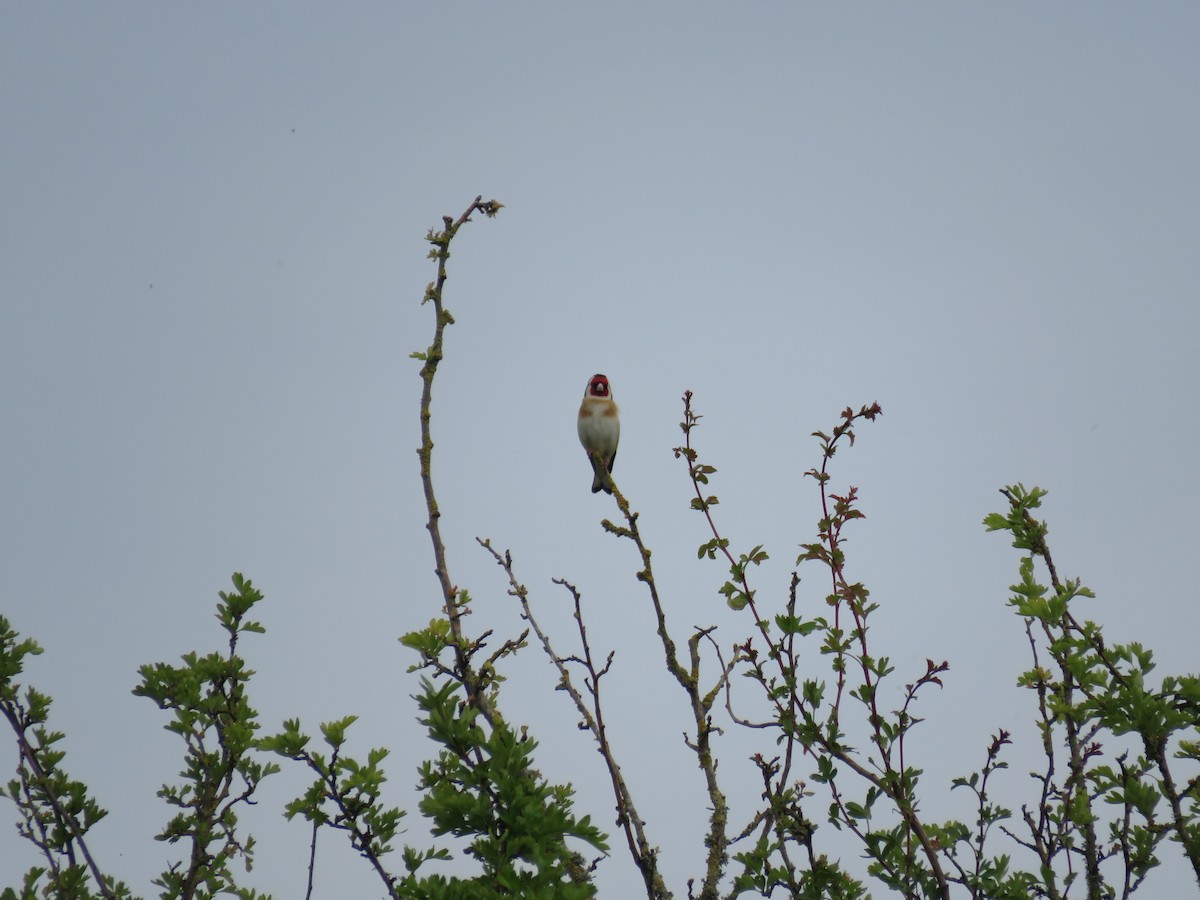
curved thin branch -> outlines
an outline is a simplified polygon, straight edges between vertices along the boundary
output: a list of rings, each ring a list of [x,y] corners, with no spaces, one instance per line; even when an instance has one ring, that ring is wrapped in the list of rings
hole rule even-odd
[[[711,711],[719,691],[720,682],[707,694],[702,694],[699,684],[698,637],[694,636],[689,644],[693,666],[690,672],[680,661],[675,643],[668,630],[665,613],[654,577],[650,550],[643,541],[637,523],[639,514],[631,510],[626,499],[614,483],[613,494],[627,526],[619,526],[606,519],[600,525],[615,536],[631,539],[638,550],[643,567],[635,576],[646,585],[652,602],[667,669],[683,689],[689,700],[696,731],[696,741],[689,744],[703,773],[711,807],[708,833],[705,839],[706,853],[706,871],[700,891],[696,896],[700,900],[715,900],[719,895],[719,885],[728,857],[728,804],[717,777],[717,762],[712,752],[711,736],[717,730],[712,723]]]
[[[461,617],[467,612],[459,591],[450,577],[444,544],[440,530],[440,510],[437,502],[432,479],[432,451],[434,445],[430,428],[433,381],[443,356],[444,329],[455,321],[443,304],[443,290],[446,279],[450,245],[460,228],[470,220],[473,213],[480,212],[492,219],[503,206],[495,200],[483,201],[480,194],[457,219],[443,216],[443,231],[430,230],[426,238],[433,246],[429,255],[437,261],[437,277],[426,288],[423,303],[432,302],[435,310],[435,327],[433,340],[426,352],[412,355],[425,361],[419,373],[423,383],[420,405],[421,444],[417,452],[420,460],[420,475],[424,491],[428,516],[427,527],[432,541],[436,574],[442,591],[444,607],[454,639],[455,674],[466,690],[468,702],[478,710],[490,724],[494,724],[499,715],[486,696],[487,682],[471,664],[471,652],[463,635]]]

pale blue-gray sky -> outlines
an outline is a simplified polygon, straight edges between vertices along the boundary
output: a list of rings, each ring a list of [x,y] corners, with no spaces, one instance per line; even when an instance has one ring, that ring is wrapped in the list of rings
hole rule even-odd
[[[948,781],[981,761],[990,733],[1008,727],[1031,747],[1030,700],[1013,686],[1026,652],[1021,625],[1004,607],[1017,553],[978,524],[1013,480],[1045,486],[1058,566],[1097,589],[1087,615],[1156,649],[1166,672],[1197,669],[1191,557],[1197,537],[1195,362],[1200,321],[1199,6],[1187,2],[958,5],[666,4],[7,4],[0,13],[0,384],[4,440],[0,537],[4,615],[48,649],[26,676],[57,698],[55,723],[70,734],[68,764],[113,812],[95,838],[105,865],[146,895],[168,849],[149,840],[169,815],[153,793],[179,766],[160,712],[129,694],[138,664],[219,645],[214,596],[239,569],[267,593],[266,637],[246,642],[264,724],[360,714],[352,741],[390,745],[393,800],[411,809],[408,841],[425,842],[411,787],[427,746],[413,719],[411,657],[395,640],[439,611],[416,468],[418,367],[407,355],[430,340],[424,231],[480,193],[508,204],[498,220],[472,223],[456,244],[446,302],[457,317],[436,394],[437,467],[453,577],[479,599],[474,625],[511,633],[519,623],[498,571],[472,540],[482,534],[511,549],[534,601],[567,640],[566,596],[548,580],[563,575],[583,589],[596,645],[616,648],[611,728],[675,891],[702,868],[700,780],[680,742],[685,712],[661,668],[633,550],[600,531],[612,501],[593,495],[572,419],[589,375],[605,371],[624,412],[616,474],[653,546],[669,614],[679,628],[720,623],[728,644],[748,630],[715,593],[726,573],[694,559],[704,531],[673,448],[685,388],[706,417],[696,439],[718,472],[721,522],[737,548],[763,543],[773,558],[756,576],[762,597],[782,598],[798,544],[813,535],[815,442],[844,406],[880,401],[885,415],[836,459],[835,479],[859,485],[868,519],[851,532],[850,561],[882,606],[874,637],[907,682],[930,656],[951,662],[945,691],[921,701],[930,810],[970,818]],[[546,775],[577,784],[581,809],[611,828],[604,773],[544,662],[530,649],[506,689],[510,718],[532,724]],[[297,773],[264,784],[262,804],[244,818],[261,840],[253,884],[282,898],[302,895],[307,832],[277,815],[302,782]],[[378,896],[372,874],[344,845],[324,839],[320,896]],[[723,767],[733,792],[756,796],[745,736],[728,736]],[[621,850],[600,869],[601,896],[629,896],[638,882]],[[37,857],[0,828],[0,880],[10,884]],[[1034,796],[1016,761],[1003,788],[1015,803]],[[1192,883],[1173,857],[1156,897]],[[856,850],[823,828],[826,851],[853,861]]]

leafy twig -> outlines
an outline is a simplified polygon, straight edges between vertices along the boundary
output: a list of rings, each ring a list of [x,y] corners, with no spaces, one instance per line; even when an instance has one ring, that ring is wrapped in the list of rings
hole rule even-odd
[[[52,748],[64,735],[45,729],[51,703],[48,696],[29,687],[22,702],[15,677],[22,672],[25,656],[41,654],[41,648],[32,640],[17,641],[19,635],[10,628],[8,620],[0,616],[0,710],[14,731],[18,747],[17,779],[9,783],[4,793],[17,805],[25,822],[18,830],[38,847],[49,865],[51,887],[67,892],[83,890],[76,853],[81,857],[101,896],[109,900],[129,896],[123,884],[110,882],[96,863],[85,838],[86,831],[108,813],[89,797],[83,783],[71,780],[60,767],[65,752]],[[29,884],[35,883],[40,874],[31,873]]]

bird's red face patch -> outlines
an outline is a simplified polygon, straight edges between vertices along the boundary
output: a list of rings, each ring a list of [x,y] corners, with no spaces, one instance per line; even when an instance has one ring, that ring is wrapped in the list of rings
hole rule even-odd
[[[609,397],[609,384],[605,375],[597,374],[591,379],[589,392],[591,396],[604,397]]]

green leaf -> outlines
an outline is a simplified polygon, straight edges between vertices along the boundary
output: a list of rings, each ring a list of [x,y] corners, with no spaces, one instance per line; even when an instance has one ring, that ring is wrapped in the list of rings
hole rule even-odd
[[[991,513],[984,517],[983,522],[988,532],[1009,529],[1009,521],[1006,517],[999,513]]]
[[[354,714],[335,721],[320,724],[320,730],[327,744],[337,750],[345,741],[345,731],[358,719]]]

